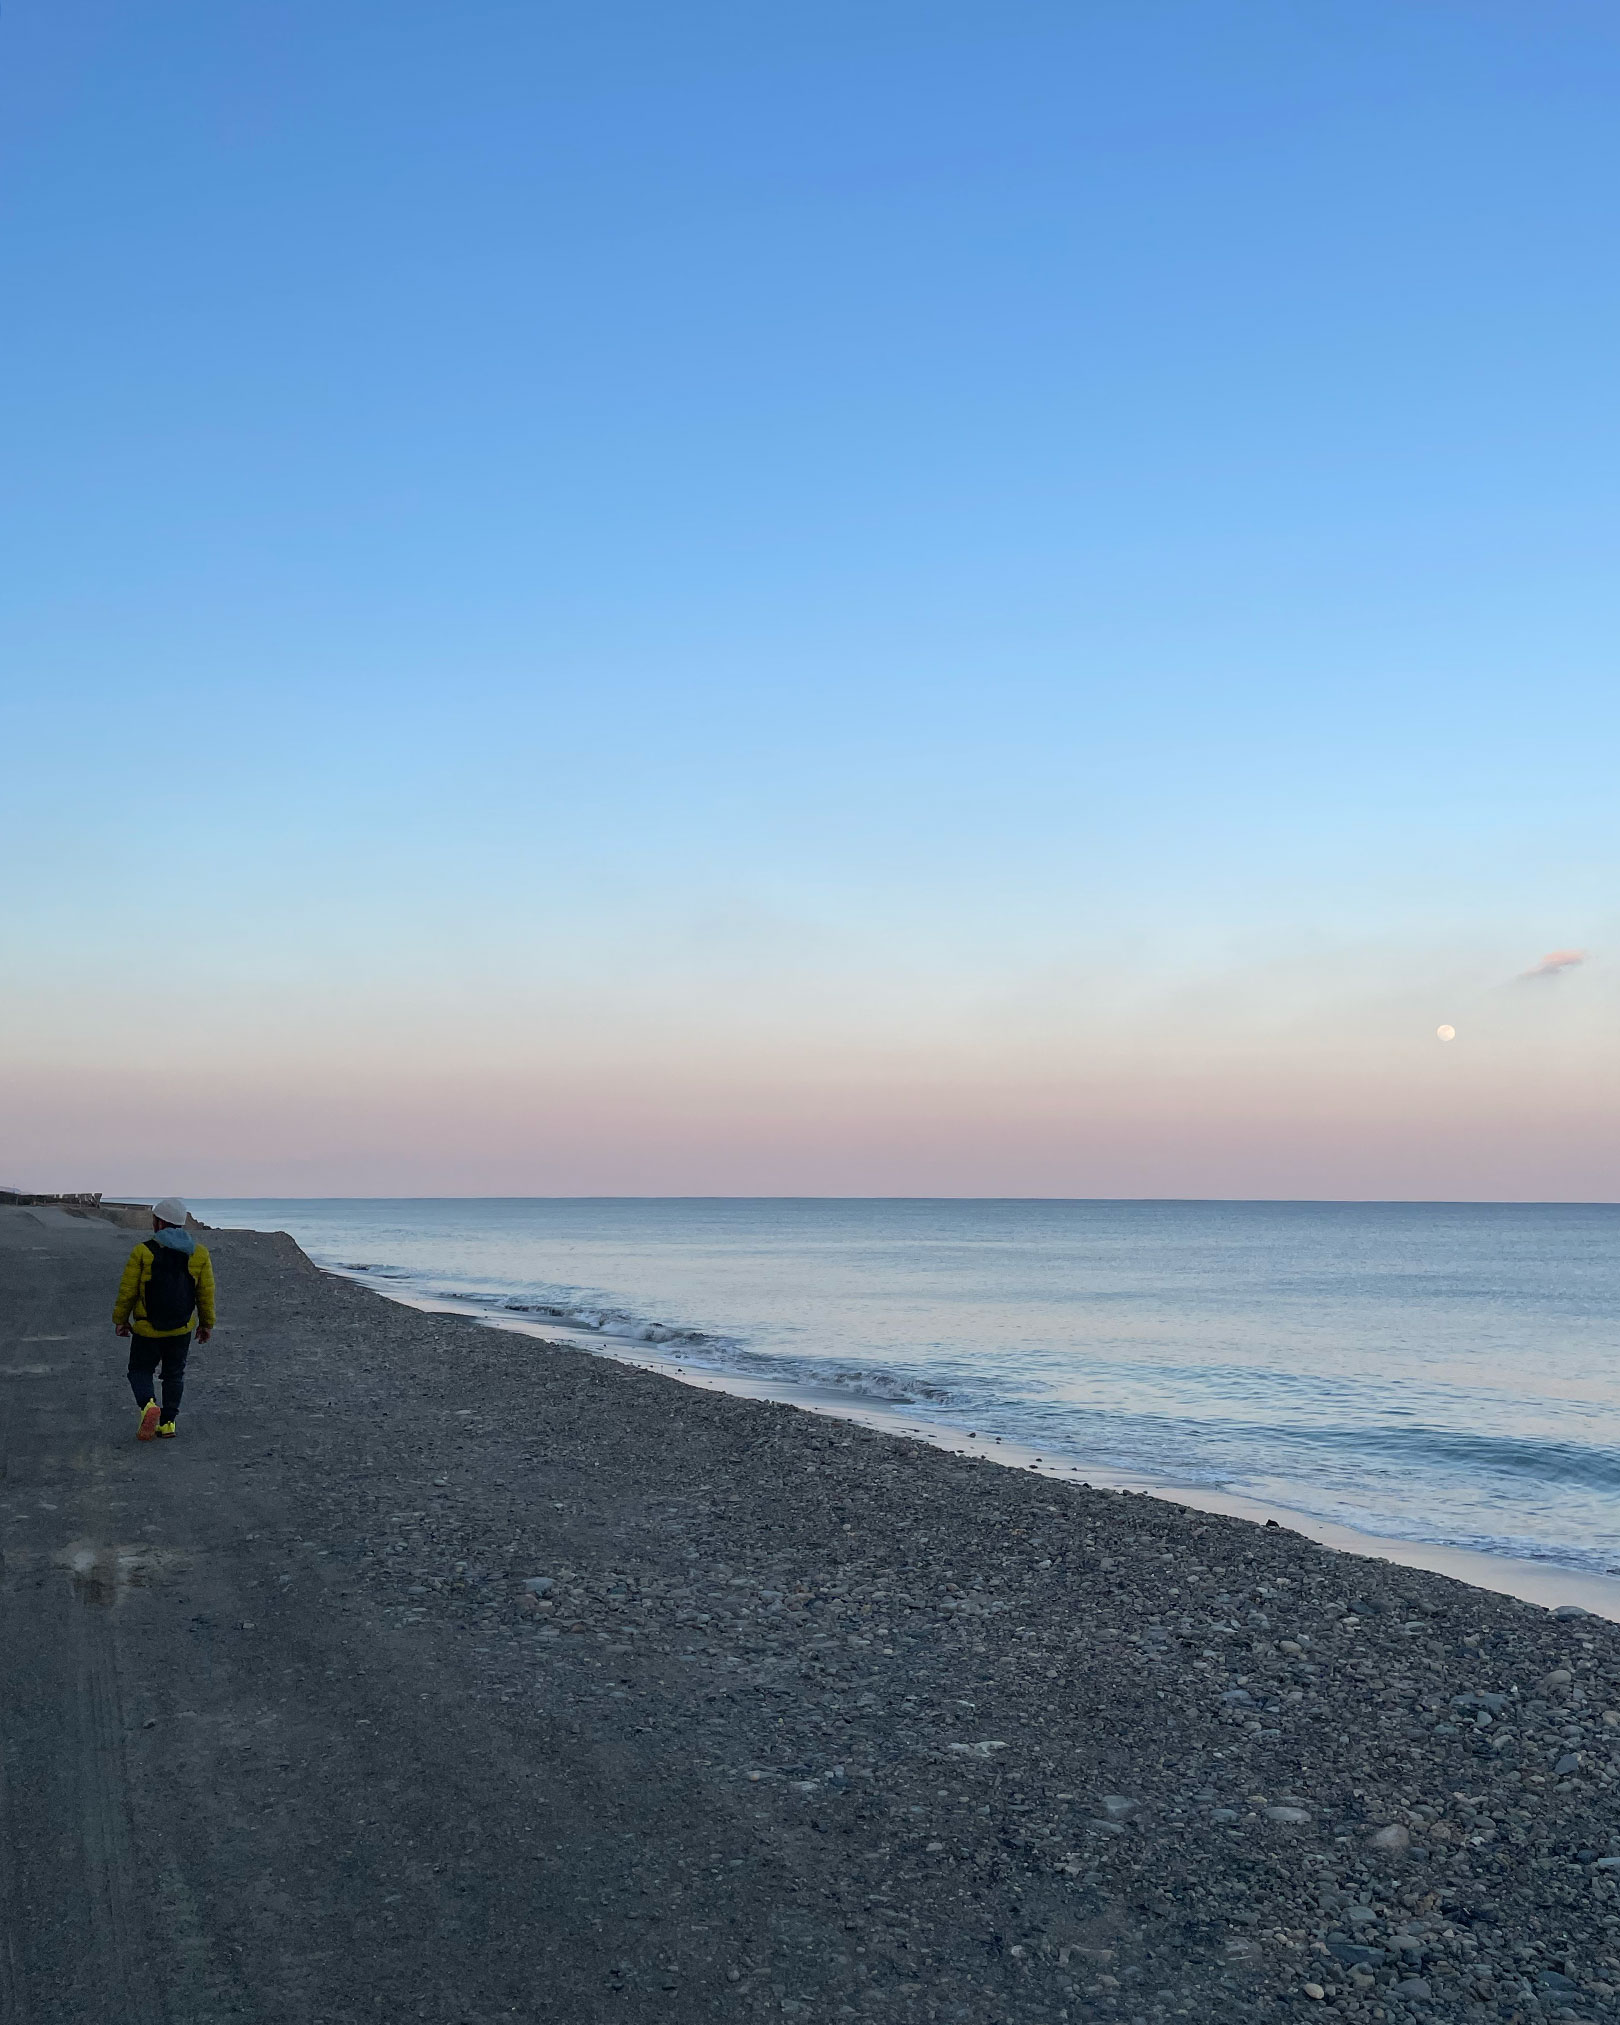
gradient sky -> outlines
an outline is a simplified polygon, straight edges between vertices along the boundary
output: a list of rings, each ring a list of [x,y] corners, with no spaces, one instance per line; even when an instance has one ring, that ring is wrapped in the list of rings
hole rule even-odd
[[[11,0],[0,19],[0,737],[9,875],[0,884],[0,1183],[218,1193],[878,1193],[1611,1199],[1620,1195],[1616,622],[1620,617],[1620,22],[1609,0],[687,0],[206,0]],[[1555,948],[1589,953],[1554,976],[1518,976]]]

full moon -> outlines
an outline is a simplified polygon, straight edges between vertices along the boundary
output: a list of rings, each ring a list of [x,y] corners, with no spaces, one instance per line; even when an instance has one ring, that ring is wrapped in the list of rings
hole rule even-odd
[[[1454,1040],[1456,1031],[1451,1024],[1442,1024],[1436,1030],[1436,1036],[1442,1043],[1448,1043]]]

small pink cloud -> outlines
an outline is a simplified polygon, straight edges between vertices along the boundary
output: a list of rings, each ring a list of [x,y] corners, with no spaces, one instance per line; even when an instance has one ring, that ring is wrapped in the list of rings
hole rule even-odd
[[[1535,966],[1520,975],[1521,981],[1555,976],[1584,962],[1587,954],[1582,950],[1556,950],[1543,956]]]

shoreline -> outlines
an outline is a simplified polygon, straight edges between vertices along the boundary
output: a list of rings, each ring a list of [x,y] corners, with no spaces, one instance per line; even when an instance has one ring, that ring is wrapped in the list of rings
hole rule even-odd
[[[575,1349],[670,1378],[694,1388],[791,1406],[882,1432],[906,1435],[958,1454],[1060,1482],[1143,1495],[1212,1514],[1285,1527],[1334,1551],[1435,1573],[1551,1610],[1569,1606],[1620,1624],[1620,1579],[1551,1563],[1476,1549],[1372,1533],[1281,1505],[1212,1487],[1176,1485],[1077,1464],[1052,1464],[1032,1446],[1003,1438],[968,1435],[911,1407],[854,1398],[833,1389],[748,1376],[663,1355],[648,1345],[549,1323],[533,1323],[475,1300],[447,1301],[404,1294],[360,1271],[321,1265],[317,1269],[419,1312],[459,1315],[485,1327]]]
[[[1574,1621],[1439,1574],[1330,1551],[1294,1530],[971,1458],[896,1425],[865,1426],[407,1304],[317,1267],[285,1234],[212,1230],[221,1328],[191,1357],[180,1441],[139,1445],[107,1309],[128,1234],[0,1210],[0,1414],[3,1418],[0,1711],[8,1815],[30,1869],[0,1861],[19,2016],[319,2018],[333,2025],[523,2017],[563,2025],[1283,2025],[1316,2006],[1351,2025],[1507,2025],[1620,2017],[1620,1629],[1601,1617]],[[110,1932],[105,1902],[152,1907],[159,1916]],[[87,1803],[118,1835],[62,1834]]]

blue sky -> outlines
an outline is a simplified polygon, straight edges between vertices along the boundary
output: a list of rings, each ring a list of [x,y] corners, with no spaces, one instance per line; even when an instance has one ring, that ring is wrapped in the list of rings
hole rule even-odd
[[[0,1125],[22,1179],[226,1190],[1615,1195],[1614,815],[1620,25],[1599,4],[619,5],[211,4],[13,4],[0,19],[0,261],[9,283],[0,382],[0,657],[8,816],[36,863],[2,898]],[[140,1153],[117,1115],[135,1079],[166,1123]],[[1521,990],[1509,981],[1551,947],[1587,949],[1585,964]]]

